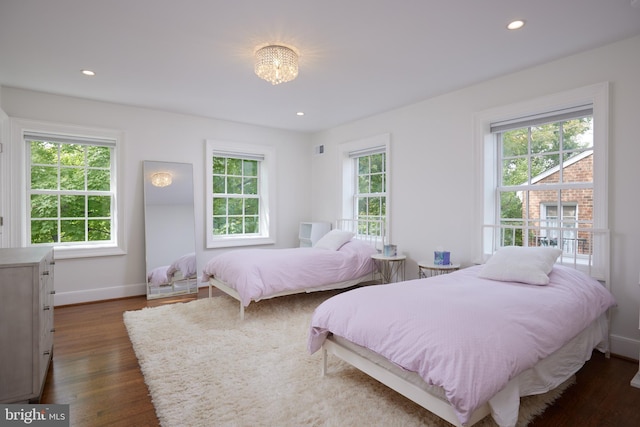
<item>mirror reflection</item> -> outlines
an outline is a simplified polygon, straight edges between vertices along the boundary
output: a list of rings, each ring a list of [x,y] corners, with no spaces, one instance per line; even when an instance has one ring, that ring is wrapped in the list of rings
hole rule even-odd
[[[193,169],[192,164],[167,162],[143,161],[144,185],[144,204],[147,287],[147,299],[166,297],[181,294],[197,293],[197,266],[195,250],[195,231]]]

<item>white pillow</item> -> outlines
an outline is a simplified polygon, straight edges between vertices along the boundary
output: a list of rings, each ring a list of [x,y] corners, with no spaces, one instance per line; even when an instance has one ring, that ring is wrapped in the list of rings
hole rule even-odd
[[[354,234],[352,232],[335,229],[330,231],[315,243],[314,247],[317,248],[332,250],[337,250],[353,238]]]
[[[563,253],[560,249],[549,247],[526,247],[508,246],[499,249],[486,263],[480,272],[478,277],[500,281],[510,281],[536,285],[546,285],[550,282],[548,275],[551,271],[557,259]]]

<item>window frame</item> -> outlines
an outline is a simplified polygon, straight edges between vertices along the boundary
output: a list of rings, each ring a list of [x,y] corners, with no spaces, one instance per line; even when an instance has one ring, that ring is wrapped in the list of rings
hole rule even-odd
[[[29,170],[30,161],[27,157],[28,152],[25,139],[26,134],[39,134],[79,140],[97,140],[113,142],[113,149],[111,170],[112,206],[112,241],[53,244],[48,245],[54,248],[57,259],[66,259],[120,255],[127,253],[124,229],[124,190],[121,167],[123,159],[122,146],[125,135],[121,131],[57,123],[44,122],[17,118],[11,118],[12,149],[11,156],[13,166],[20,168],[17,185],[12,185],[12,191],[18,192],[16,199],[21,202],[12,204],[10,215],[12,222],[18,225],[10,237],[11,244],[24,247],[39,246],[46,246],[46,244],[40,244],[32,245],[29,240],[29,207],[28,194],[30,193]]]
[[[593,228],[599,230],[608,230],[608,202],[607,189],[608,185],[609,83],[604,82],[518,103],[483,111],[473,116],[473,139],[475,191],[474,210],[475,229],[474,234],[477,262],[483,262],[492,251],[490,247],[492,229],[488,229],[483,225],[495,225],[497,216],[497,189],[499,185],[498,163],[496,136],[491,131],[491,123],[510,121],[519,118],[591,104],[593,108]],[[603,277],[608,277],[609,260],[605,254],[608,242],[595,248],[594,255],[595,267]]]
[[[207,139],[205,143],[205,174],[206,178],[205,217],[206,246],[208,249],[229,247],[276,244],[276,180],[277,162],[275,150],[272,146]],[[231,235],[217,236],[213,234],[213,158],[216,153],[223,155],[229,158],[262,158],[259,167],[259,193],[260,231],[259,235]]]

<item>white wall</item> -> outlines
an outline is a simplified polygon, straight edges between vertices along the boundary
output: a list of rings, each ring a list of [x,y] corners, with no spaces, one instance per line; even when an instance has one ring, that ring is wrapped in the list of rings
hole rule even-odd
[[[120,297],[145,293],[145,265],[142,166],[142,160],[185,162],[194,164],[196,228],[196,250],[200,267],[217,252],[204,249],[205,139],[212,139],[275,146],[279,167],[277,179],[277,247],[297,246],[298,223],[311,218],[310,175],[310,137],[305,134],[218,120],[183,115],[9,88],[1,88],[1,108],[11,117],[124,131],[124,170],[125,190],[124,199],[127,255],[56,261],[56,305]],[[11,165],[11,174],[20,173],[19,165]]]
[[[443,246],[452,252],[454,261],[469,265],[473,262],[474,210],[473,115],[482,111],[606,81],[610,82],[609,189],[609,226],[611,233],[612,288],[619,304],[612,316],[612,348],[615,353],[637,359],[640,346],[640,334],[638,327],[640,259],[640,235],[638,221],[640,209],[638,186],[640,181],[640,36],[515,73],[412,105],[315,134],[312,145],[325,144],[325,154],[313,157],[313,204],[314,220],[330,219],[340,212],[338,143],[383,133],[391,133],[391,164],[390,229],[392,242],[408,255],[407,278],[417,278],[416,261],[430,258],[435,247]]]

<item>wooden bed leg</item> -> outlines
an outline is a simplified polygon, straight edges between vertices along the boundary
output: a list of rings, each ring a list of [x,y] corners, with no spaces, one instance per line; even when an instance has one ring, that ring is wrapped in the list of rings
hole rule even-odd
[[[210,282],[208,285],[208,297],[211,298],[212,296],[212,286]]]
[[[244,320],[244,307],[241,301],[240,303],[240,320]]]
[[[323,377],[326,375],[327,371],[327,365],[328,353],[326,349],[327,348],[322,347],[322,357],[321,376]]]

